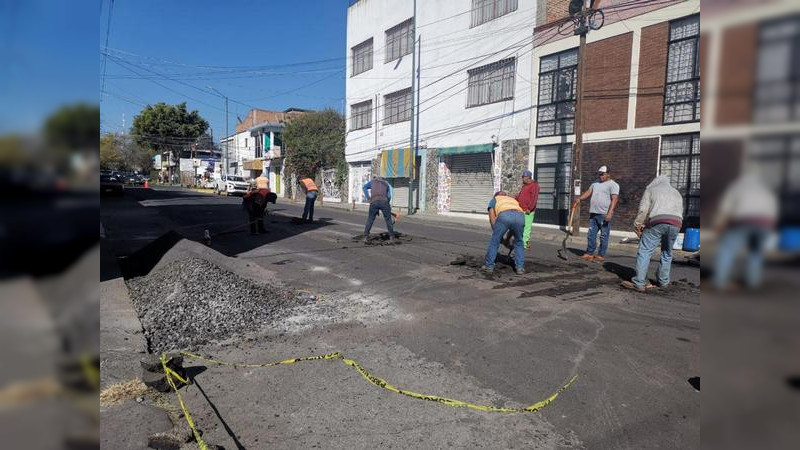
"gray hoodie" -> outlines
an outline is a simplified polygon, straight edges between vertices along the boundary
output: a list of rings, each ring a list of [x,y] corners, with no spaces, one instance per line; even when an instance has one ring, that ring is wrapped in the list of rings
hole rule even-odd
[[[662,223],[666,223],[680,227],[682,223],[683,213],[683,198],[677,189],[672,187],[667,176],[661,175],[655,178],[647,187],[642,197],[640,204],[638,213],[635,220],[635,225],[646,225],[650,226]]]

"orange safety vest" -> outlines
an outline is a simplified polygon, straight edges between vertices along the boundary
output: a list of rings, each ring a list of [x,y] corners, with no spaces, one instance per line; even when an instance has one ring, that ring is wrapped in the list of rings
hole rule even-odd
[[[255,180],[257,189],[267,189],[269,186],[269,179],[263,175],[258,177]]]
[[[495,197],[495,213],[498,215],[503,212],[508,211],[516,211],[523,212],[517,200],[513,198],[508,196],[504,196],[500,195]]]
[[[312,179],[308,178],[305,178],[301,180],[301,182],[304,186],[306,190],[306,192],[311,192],[315,191],[318,192],[318,189],[316,185]]]

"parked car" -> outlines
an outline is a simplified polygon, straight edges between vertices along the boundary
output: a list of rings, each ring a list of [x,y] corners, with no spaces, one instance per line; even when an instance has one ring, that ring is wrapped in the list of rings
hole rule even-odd
[[[123,183],[120,179],[118,175],[110,174],[101,174],[100,179],[100,191],[101,195],[113,195],[122,196],[124,193],[124,188]]]
[[[224,195],[239,194],[244,195],[248,189],[248,184],[243,177],[235,175],[225,175],[223,174],[216,182],[215,190],[218,195]]]

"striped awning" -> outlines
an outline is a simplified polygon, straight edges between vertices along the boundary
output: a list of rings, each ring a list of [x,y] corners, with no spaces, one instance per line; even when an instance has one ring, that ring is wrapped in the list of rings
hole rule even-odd
[[[385,178],[414,178],[415,163],[416,159],[414,150],[409,148],[402,149],[392,149],[382,151],[381,156],[380,175]]]
[[[471,145],[451,147],[446,147],[437,149],[437,154],[440,155],[469,154],[476,153],[487,153],[492,152],[494,148],[494,144],[478,144],[476,145]]]

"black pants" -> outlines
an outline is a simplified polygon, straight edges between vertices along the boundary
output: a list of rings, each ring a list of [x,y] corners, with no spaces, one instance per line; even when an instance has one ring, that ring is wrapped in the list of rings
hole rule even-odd
[[[254,234],[257,233],[265,233],[266,231],[264,224],[264,214],[265,208],[254,204],[248,211],[249,223],[250,232]]]
[[[393,220],[391,213],[391,205],[387,202],[378,201],[370,204],[367,222],[365,227],[364,236],[368,236],[376,217],[379,212],[384,216],[390,237],[394,237]]]

